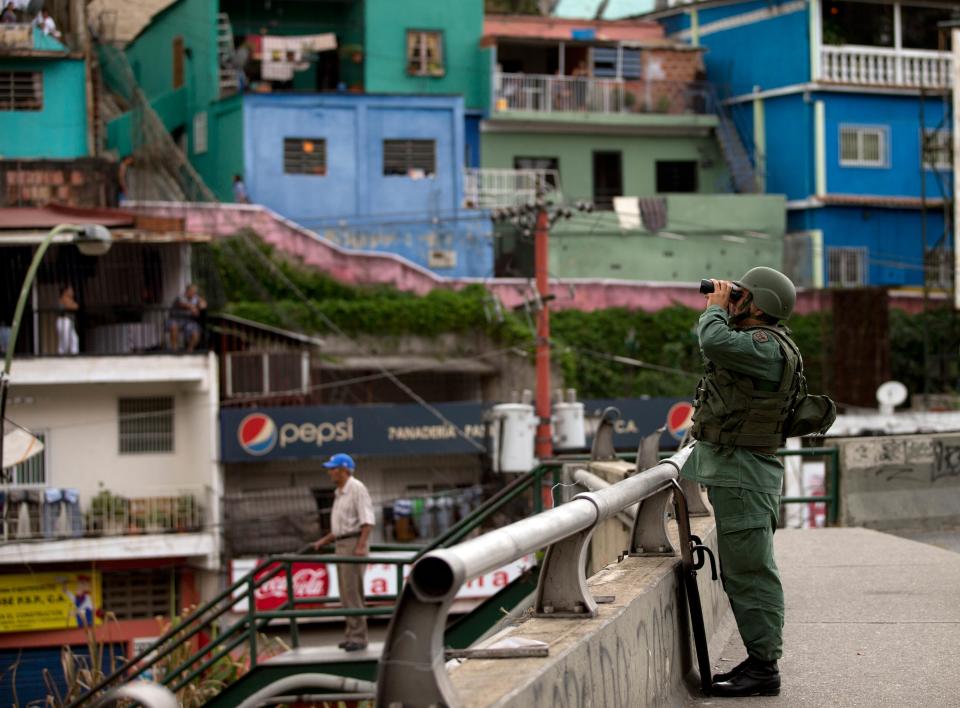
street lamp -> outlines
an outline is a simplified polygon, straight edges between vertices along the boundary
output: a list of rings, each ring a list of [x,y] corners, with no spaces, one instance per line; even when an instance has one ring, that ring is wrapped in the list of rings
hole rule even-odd
[[[74,234],[71,242],[76,244],[81,253],[88,256],[101,256],[108,252],[112,243],[112,238],[108,229],[102,225],[94,224],[83,225],[61,224],[50,230],[38,247],[29,267],[19,295],[7,343],[3,370],[0,374],[0,476],[3,468],[3,447],[5,413],[10,371],[16,342],[25,305],[41,261],[49,247],[58,235],[68,233]]]

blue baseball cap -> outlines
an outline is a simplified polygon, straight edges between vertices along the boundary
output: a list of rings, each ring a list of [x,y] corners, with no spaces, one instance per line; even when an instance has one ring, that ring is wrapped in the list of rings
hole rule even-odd
[[[351,470],[355,470],[355,463],[353,459],[350,455],[343,453],[338,453],[331,456],[331,457],[327,462],[323,463],[323,467],[330,469],[344,467]]]

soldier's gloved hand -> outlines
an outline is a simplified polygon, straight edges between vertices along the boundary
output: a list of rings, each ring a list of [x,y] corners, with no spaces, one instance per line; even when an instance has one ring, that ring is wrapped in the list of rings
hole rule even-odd
[[[714,292],[705,295],[707,306],[713,305],[717,305],[726,310],[728,307],[732,285],[729,281],[711,279],[714,285]]]

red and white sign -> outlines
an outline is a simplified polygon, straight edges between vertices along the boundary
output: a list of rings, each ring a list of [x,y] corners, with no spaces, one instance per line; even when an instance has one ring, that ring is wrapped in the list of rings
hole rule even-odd
[[[339,601],[336,564],[303,562],[293,564],[293,582],[294,596],[298,599],[317,599],[317,605]],[[530,554],[464,584],[455,596],[459,599],[482,599],[491,596],[520,576],[523,572],[535,565],[535,556]],[[373,562],[366,566],[364,577],[364,594],[369,599],[374,599],[378,596],[392,596],[398,593],[397,565]],[[257,610],[263,611],[281,608],[287,600],[287,580],[284,572],[279,572],[255,591],[254,598]],[[256,568],[260,559],[234,559],[231,564],[231,584]],[[237,602],[233,607],[233,611],[247,611],[246,591],[242,589],[236,593]],[[259,579],[275,566],[269,566],[256,575]],[[404,580],[410,571],[410,565],[402,565]],[[306,608],[312,605],[299,605]]]

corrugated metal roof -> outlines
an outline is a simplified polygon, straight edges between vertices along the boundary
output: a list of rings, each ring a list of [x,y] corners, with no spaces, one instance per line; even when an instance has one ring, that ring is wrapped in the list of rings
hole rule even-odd
[[[576,19],[591,19],[596,17],[597,11],[603,6],[603,12],[600,19],[613,20],[631,17],[650,12],[655,8],[655,0],[560,0],[551,14],[558,17]]]
[[[180,0],[91,0],[88,5],[88,17],[92,25],[99,28],[105,35],[104,39],[127,44],[139,35],[150,23],[155,15]]]

